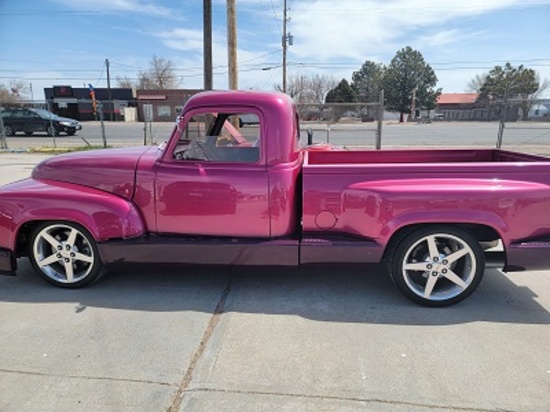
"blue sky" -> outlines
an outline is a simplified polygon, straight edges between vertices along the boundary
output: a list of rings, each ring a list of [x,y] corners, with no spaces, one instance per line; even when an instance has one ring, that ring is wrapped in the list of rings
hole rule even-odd
[[[458,2],[439,2],[424,0],[288,0],[288,30],[294,37],[294,45],[288,48],[288,75],[326,74],[350,80],[353,72],[367,59],[387,64],[398,50],[408,45],[420,51],[436,72],[443,92],[463,92],[469,79],[507,61],[515,65],[523,64],[536,70],[542,78],[550,78],[550,0],[462,0]],[[139,69],[146,69],[153,55],[172,59],[182,88],[202,88],[202,0],[0,0],[0,83],[7,84],[14,79],[32,82],[34,99],[43,99],[43,88],[54,85],[71,85],[80,87],[91,82],[95,87],[106,87],[105,59],[109,59],[113,87],[117,76],[135,78]],[[282,79],[282,50],[281,45],[283,0],[237,0],[239,88],[272,90]],[[226,10],[225,0],[213,0],[214,88],[227,88]]]

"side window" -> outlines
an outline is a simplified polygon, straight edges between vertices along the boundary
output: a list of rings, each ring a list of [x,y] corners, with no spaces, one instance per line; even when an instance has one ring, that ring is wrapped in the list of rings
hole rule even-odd
[[[261,126],[259,117],[253,113],[217,113],[209,112],[193,116],[182,129],[178,130],[179,140],[173,154],[174,159],[185,161],[186,160],[235,163],[257,163],[260,159]]]

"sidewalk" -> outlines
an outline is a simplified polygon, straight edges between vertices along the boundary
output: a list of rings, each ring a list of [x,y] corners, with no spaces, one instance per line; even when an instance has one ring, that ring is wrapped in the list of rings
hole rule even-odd
[[[22,153],[4,153],[0,152],[0,186],[11,182],[29,177],[35,165],[47,158],[51,155]]]

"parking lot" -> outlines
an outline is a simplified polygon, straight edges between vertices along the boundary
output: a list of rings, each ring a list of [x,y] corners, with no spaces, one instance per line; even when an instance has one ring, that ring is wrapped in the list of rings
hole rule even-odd
[[[18,277],[0,277],[0,411],[433,411],[550,411],[550,271],[505,274],[489,269],[479,289],[465,301],[450,308],[432,309],[417,306],[402,298],[380,266],[328,266],[297,269],[201,267],[187,266],[118,266],[97,283],[82,290],[63,290],[50,286],[33,273],[27,260],[21,259]],[[27,176],[43,155],[0,153],[0,185]]]
[[[382,127],[382,148],[414,147],[477,147],[492,148],[496,146],[499,127],[499,122],[457,122],[435,121],[431,123],[406,123],[400,124],[394,121],[385,121]],[[346,148],[366,148],[370,149],[375,148],[377,124],[373,122],[364,123],[360,122],[332,124],[312,122],[301,122],[301,142],[306,145],[308,129],[312,130],[314,143],[328,143]],[[115,147],[134,146],[152,142],[161,143],[168,140],[174,128],[174,122],[156,122],[148,124],[133,122],[105,122],[104,126],[106,143]],[[82,129],[73,136],[61,135],[53,138],[43,133],[36,133],[30,137],[20,134],[7,138],[8,147],[14,151],[46,147],[57,147],[62,148],[92,145],[103,146],[103,134],[100,122],[83,122]],[[518,122],[507,124],[503,136],[502,147],[506,149],[550,155],[550,122]]]

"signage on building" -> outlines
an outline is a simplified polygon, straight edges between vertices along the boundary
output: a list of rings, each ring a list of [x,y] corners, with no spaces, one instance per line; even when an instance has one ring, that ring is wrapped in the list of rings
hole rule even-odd
[[[136,98],[139,100],[164,100],[166,99],[166,95],[140,95]]]
[[[71,86],[53,86],[53,96],[56,97],[73,97],[73,91]]]

